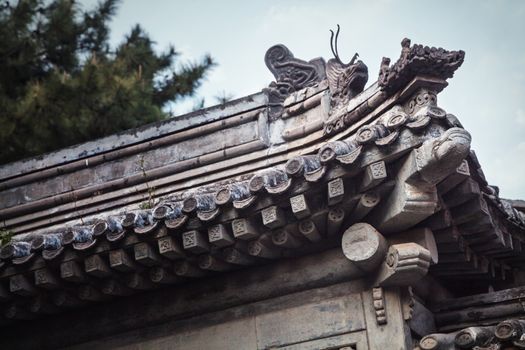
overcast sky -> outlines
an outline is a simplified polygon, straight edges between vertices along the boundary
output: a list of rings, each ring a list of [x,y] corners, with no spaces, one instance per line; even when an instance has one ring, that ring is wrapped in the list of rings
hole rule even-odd
[[[525,1],[441,1],[395,1],[391,0],[373,1],[261,1],[212,1],[124,0],[112,25],[112,43],[119,43],[134,23],[140,23],[157,43],[157,49],[162,50],[172,42],[183,60],[199,59],[205,53],[210,53],[219,63],[199,91],[209,105],[215,103],[214,97],[225,92],[238,97],[257,92],[270,83],[273,77],[264,64],[264,54],[269,47],[278,43],[284,44],[299,58],[307,60],[320,56],[330,59],[329,30],[341,24],[339,43],[340,56],[347,62],[356,51],[369,68],[370,76],[368,85],[375,81],[381,58],[386,55],[394,61],[399,57],[401,40],[406,36],[416,43],[466,51],[465,61],[448,86],[438,97],[438,104],[448,112],[456,115],[473,137],[473,148],[477,154],[489,183],[500,187],[500,195],[509,198],[525,198]],[[194,102],[188,101],[175,107],[175,111],[182,114],[190,110]],[[89,8],[96,0],[83,0],[85,7]]]

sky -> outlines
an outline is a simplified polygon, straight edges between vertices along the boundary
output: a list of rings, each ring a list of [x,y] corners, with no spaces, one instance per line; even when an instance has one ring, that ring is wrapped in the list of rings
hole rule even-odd
[[[260,91],[272,81],[273,77],[264,64],[264,55],[267,49],[277,43],[285,44],[296,57],[306,60],[321,56],[327,60],[331,58],[329,30],[340,24],[339,52],[343,61],[348,61],[356,51],[369,68],[369,85],[375,81],[382,56],[391,57],[393,62],[399,57],[401,40],[406,37],[416,43],[453,50],[463,49],[466,53],[465,61],[447,87],[438,97],[438,105],[458,117],[473,137],[472,147],[476,152],[489,183],[498,186],[502,197],[525,200],[525,1],[444,0],[436,1],[416,0],[342,1],[228,0],[214,1],[124,0],[111,24],[111,42],[116,45],[121,42],[134,24],[139,23],[156,43],[160,52],[172,43],[179,53],[181,62],[197,60],[209,52],[218,64],[197,92],[210,105],[215,104],[215,96],[225,93],[237,98]],[[195,102],[190,100],[173,106],[174,113],[181,114],[190,111]],[[97,0],[83,0],[82,4],[86,9],[96,4]]]

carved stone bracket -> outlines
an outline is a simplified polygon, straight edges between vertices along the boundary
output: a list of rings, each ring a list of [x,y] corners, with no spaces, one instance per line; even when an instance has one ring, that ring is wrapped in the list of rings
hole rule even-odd
[[[431,255],[429,251],[418,244],[410,242],[409,243],[395,244],[390,247],[385,261],[381,267],[375,279],[375,284],[383,287],[390,286],[404,286],[412,284],[416,282],[426,275],[431,262]]]
[[[342,239],[342,251],[349,261],[359,269],[369,274],[374,286],[380,287],[393,286],[406,286],[416,282],[427,274],[433,255],[430,250],[417,243],[435,247],[435,241],[432,245],[433,238],[425,238],[423,233],[417,234],[408,232],[398,240],[404,243],[394,243],[388,249],[388,243],[382,234],[369,224],[360,222],[353,225],[344,232]],[[383,292],[375,291],[374,300],[381,300]],[[376,311],[385,306],[378,302]],[[403,240],[416,239],[418,243]],[[381,318],[378,322],[387,322]]]
[[[299,59],[294,58],[292,53],[285,45],[279,44],[268,49],[265,55],[265,63],[276,79],[271,83],[267,89],[265,89],[269,96],[270,118],[275,119],[281,116],[283,109],[283,103],[287,96],[294,92],[307,87],[313,86],[325,78],[325,61],[321,58],[316,58],[307,62]]]
[[[396,186],[388,198],[381,205],[370,220],[382,233],[390,233],[406,229],[418,223],[434,213],[438,206],[438,199],[436,185],[448,176],[453,173],[469,153],[471,137],[469,133],[460,128],[451,128],[446,131],[438,138],[429,140],[408,155],[398,172]]]
[[[442,48],[430,47],[416,44],[410,47],[411,41],[405,38],[401,43],[402,49],[400,58],[390,67],[390,59],[384,57],[381,66],[378,81],[379,87],[388,93],[393,93],[403,87],[417,75],[427,75],[437,77],[444,79],[451,78],[456,69],[460,67],[464,60],[465,53],[461,50],[457,51],[448,51]]]

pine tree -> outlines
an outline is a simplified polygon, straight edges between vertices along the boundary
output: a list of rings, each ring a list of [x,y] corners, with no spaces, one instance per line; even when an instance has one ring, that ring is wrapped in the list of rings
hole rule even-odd
[[[109,21],[116,13],[118,0],[102,0],[94,10],[84,10],[72,0],[20,0],[14,5],[7,1],[0,4],[0,164],[72,145],[166,118],[168,114],[165,110],[166,106],[184,97],[192,96],[215,63],[208,54],[199,62],[183,64],[176,70],[175,63],[179,55],[172,46],[160,54],[154,48],[154,43],[140,26],[136,25],[115,49],[109,45]]]

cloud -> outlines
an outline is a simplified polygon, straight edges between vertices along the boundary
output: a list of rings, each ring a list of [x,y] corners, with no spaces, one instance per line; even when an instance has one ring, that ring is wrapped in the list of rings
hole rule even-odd
[[[516,115],[515,120],[519,126],[525,126],[525,112],[523,109],[519,109],[516,111]],[[521,142],[520,145],[525,145],[525,143]]]

